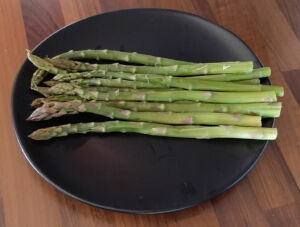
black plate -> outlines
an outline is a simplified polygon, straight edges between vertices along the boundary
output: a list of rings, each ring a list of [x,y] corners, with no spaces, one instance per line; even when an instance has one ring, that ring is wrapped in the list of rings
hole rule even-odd
[[[15,131],[22,151],[33,168],[46,180],[61,191],[74,198],[91,205],[112,210],[134,213],[158,213],[174,211],[193,206],[212,198],[228,189],[238,182],[254,165],[262,153],[266,145],[266,141],[222,139],[205,140],[166,138],[122,133],[77,135],[40,142],[33,141],[26,136],[38,128],[72,122],[102,121],[107,119],[102,117],[86,114],[65,117],[44,122],[29,123],[24,120],[31,112],[29,105],[33,99],[39,97],[36,93],[29,89],[31,76],[35,68],[27,59],[22,66],[17,76],[12,97],[12,103]],[[66,27],[53,34],[39,45],[33,52],[40,56],[53,56],[71,49],[96,49],[103,48],[127,51],[133,51],[188,61],[205,62],[248,60],[254,61],[256,66],[262,66],[258,58],[247,45],[232,33],[213,23],[193,15],[175,11],[155,9],[131,9],[98,15],[80,21]],[[272,127],[274,119],[267,119],[262,122],[264,126]],[[263,82],[269,83],[267,79]]]

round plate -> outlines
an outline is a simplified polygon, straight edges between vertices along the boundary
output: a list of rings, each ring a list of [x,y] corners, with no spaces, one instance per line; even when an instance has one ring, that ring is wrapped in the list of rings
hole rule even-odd
[[[135,213],[156,213],[169,212],[193,206],[218,195],[233,186],[252,168],[263,152],[267,142],[263,141],[230,139],[217,139],[205,140],[166,138],[134,134],[124,134],[120,133],[102,134],[74,135],[63,138],[59,138],[48,141],[34,141],[26,137],[33,131],[39,128],[75,122],[103,121],[109,119],[91,114],[82,114],[71,116],[67,116],[42,122],[25,122],[31,111],[29,104],[40,95],[29,89],[31,76],[35,68],[27,59],[22,66],[17,76],[12,97],[12,103],[15,131],[22,151],[33,168],[46,180],[62,192],[74,198],[91,205],[116,211]],[[262,66],[258,58],[243,41],[230,32],[213,23],[193,15],[176,11],[156,9],[131,9],[102,14],[82,20],[63,28],[46,39],[34,50],[34,54],[42,57],[47,56],[51,57],[71,49],[110,49],[126,51],[133,51],[182,60],[198,62],[239,61],[249,60],[254,61],[256,66]],[[264,119],[263,126],[272,127],[274,119]]]

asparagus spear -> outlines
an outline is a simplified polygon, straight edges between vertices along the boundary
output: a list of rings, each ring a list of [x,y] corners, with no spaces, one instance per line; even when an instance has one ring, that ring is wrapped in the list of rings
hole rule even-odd
[[[192,79],[188,80],[188,78],[178,78],[174,77],[170,78],[169,77],[161,78],[148,78],[148,84],[146,79],[140,79],[140,81],[130,81],[122,79],[120,77],[126,78],[126,77],[121,76],[117,79],[103,79],[99,78],[81,79],[71,80],[70,82],[73,84],[83,86],[100,86],[113,87],[136,88],[170,88],[168,87],[176,88],[180,88],[189,90],[216,91],[275,91],[277,96],[283,97],[284,91],[283,87],[279,86],[263,85],[255,85],[241,84],[229,82],[209,81],[202,80],[198,81]],[[146,74],[141,74],[139,75],[143,76]]]
[[[139,74],[140,77],[130,78],[137,81],[128,81],[125,79],[131,79],[126,76],[121,76],[123,75],[117,73],[116,77],[119,79],[103,79],[97,78],[83,79],[71,80],[70,82],[77,85],[84,86],[91,86],[98,85],[120,87],[129,87],[128,84],[133,83],[142,83],[138,86],[136,85],[130,87],[137,88],[143,88],[164,87],[168,88],[169,87],[181,88],[191,90],[219,91],[261,91],[261,85],[247,85],[228,82],[211,81],[199,80],[199,81],[191,79],[185,78],[178,78],[169,76],[167,77],[164,76],[160,77],[159,76],[155,77],[148,77],[144,74]],[[110,83],[115,82],[112,84]]]
[[[101,76],[97,76],[97,73],[94,77],[92,73],[86,72],[82,72],[80,73],[72,73],[62,74],[58,74],[53,77],[53,80],[64,82],[77,79],[88,78],[99,77]],[[252,79],[242,80],[230,81],[233,82],[241,84],[260,84],[260,79],[256,78]],[[196,78],[200,80],[201,80],[203,76],[199,76],[197,77],[187,77],[190,78]],[[98,70],[100,75],[106,72],[105,70]],[[134,77],[136,75],[134,74],[133,73],[128,76]],[[219,76],[217,75],[211,75],[210,77]],[[217,80],[217,77],[215,81],[223,81],[221,80]],[[155,74],[154,74],[154,75],[158,76]],[[226,81],[225,79],[224,82]],[[212,79],[211,81],[213,81]]]
[[[119,101],[112,101],[107,103],[107,105],[119,108],[142,112],[160,112],[164,111],[169,112],[203,112],[210,113],[208,112],[231,113],[236,113],[250,115],[257,115],[265,118],[268,117],[279,117],[280,115],[282,103],[260,103],[238,104],[223,104],[201,103],[168,103],[146,102],[141,102]]]
[[[58,74],[53,79],[62,81],[71,80],[72,83],[79,85],[83,85],[87,86],[92,85],[99,85],[110,86],[110,80],[104,80],[103,84],[103,80],[95,77],[106,78],[110,78],[125,79],[125,81],[120,80],[120,86],[129,87],[126,85],[122,85],[128,80],[146,82],[148,83],[147,86],[144,85],[140,86],[128,86],[130,87],[138,88],[139,87],[155,87],[150,85],[151,84],[161,85],[161,87],[173,87],[186,89],[191,90],[200,90],[223,91],[269,91],[274,90],[278,96],[283,96],[284,92],[283,87],[278,86],[262,85],[256,85],[240,84],[229,82],[216,81],[212,81],[202,80],[202,77],[189,77],[181,78],[170,76],[165,76],[150,74],[135,74],[120,72],[108,72],[104,70],[98,70],[94,71],[80,73]],[[117,83],[113,83],[113,87],[120,87]],[[88,79],[79,79],[73,80],[76,78],[90,78]],[[112,80],[111,80],[111,82],[117,82]]]
[[[236,113],[250,115],[257,115],[263,117],[279,117],[280,115],[282,104],[280,103],[261,103],[239,104],[223,104],[199,103],[177,103],[155,102],[140,102],[118,101],[104,102],[107,105],[119,108],[133,111],[144,112],[180,112],[203,112],[210,113],[208,112],[231,113]],[[40,107],[44,102],[55,101],[63,102],[70,101],[77,99],[82,100],[79,96],[52,96],[45,98],[40,98],[36,99],[32,102],[31,106],[35,108]]]
[[[102,102],[75,100],[65,102],[51,101],[47,101],[45,100],[42,106],[38,108],[29,116],[27,120],[35,121],[46,120],[50,119],[54,117],[59,117],[68,114],[74,114],[80,112],[87,112],[109,117],[113,119],[117,119],[150,122],[170,124],[195,124],[218,125],[222,124],[227,125],[252,126],[261,126],[261,116],[253,116],[237,114],[219,113],[184,113],[162,112],[136,112],[109,106]]]
[[[105,70],[119,72],[142,73],[154,74],[183,76],[188,75],[210,74],[225,73],[242,73],[252,72],[253,68],[253,62],[249,61],[241,62],[212,63],[202,63],[186,65],[157,66],[141,66],[123,65],[118,63],[110,64],[93,64],[63,59],[43,59],[56,67],[70,71],[82,71]],[[31,59],[36,61],[37,59]],[[39,63],[34,63],[37,65]],[[40,61],[42,60],[38,59]]]
[[[278,96],[283,96],[284,92],[283,87],[279,86],[261,85],[251,85],[239,84],[231,82],[213,81],[209,81],[198,79],[200,77],[185,78],[181,78],[170,76],[164,76],[149,74],[135,74],[133,75],[129,73],[117,72],[95,71],[85,73],[92,78],[86,79],[80,79],[72,80],[69,82],[79,85],[89,86],[92,85],[98,85],[111,86],[109,82],[114,80],[107,80],[105,84],[102,83],[103,79],[98,78],[94,78],[95,76],[99,77],[108,78],[116,78],[120,79],[120,86],[128,80],[139,81],[148,83],[148,86],[135,86],[138,87],[146,87],[151,88],[151,84],[155,85],[159,85],[162,87],[173,87],[186,89],[191,90],[223,91],[270,91],[274,90]],[[113,87],[120,87],[117,82]],[[125,87],[129,86],[123,85]]]
[[[58,74],[52,79],[60,81],[70,81],[73,83],[80,85],[101,85],[103,80],[95,77],[106,78],[117,78],[128,80],[136,81],[140,81],[155,84],[159,84],[166,87],[174,87],[187,89],[192,90],[204,90],[227,91],[257,91],[261,90],[260,86],[247,85],[228,82],[212,81],[208,81],[204,80],[200,77],[196,77],[180,78],[169,76],[164,76],[152,74],[135,74],[120,72],[108,72],[104,70],[93,71],[80,73]],[[89,78],[87,79],[76,79],[78,78]],[[110,86],[106,84],[105,86]]]
[[[127,52],[111,50],[104,49],[102,50],[93,50],[89,49],[87,50],[81,50],[77,51],[71,50],[68,52],[59,55],[55,58],[66,59],[90,59],[99,60],[103,59],[107,60],[122,61],[126,62],[142,64],[147,65],[159,65],[163,66],[174,65],[178,65],[195,64],[190,62],[177,60],[166,58],[159,57],[133,52]]]
[[[235,81],[234,82],[234,83],[243,84],[254,84],[252,85],[260,84],[260,80],[258,79],[250,79],[252,80]],[[103,88],[103,92],[114,90],[119,88],[120,90],[121,88],[120,92],[123,88],[124,91],[130,91],[130,88],[111,87],[104,87],[102,86],[97,88]],[[49,81],[44,81],[44,85],[45,84],[50,87],[55,85],[61,83],[60,81],[51,80]],[[156,88],[156,90],[170,90],[170,88]],[[185,89],[175,88],[171,88],[171,90],[183,90]],[[147,90],[145,87],[143,90]]]
[[[253,72],[249,73],[239,74],[221,74],[217,75],[201,76],[193,77],[191,78],[202,80],[224,81],[225,82],[236,81],[252,79],[256,79],[270,76],[271,71],[269,67],[264,68],[254,69]],[[95,70],[91,72],[79,72],[75,73],[59,74],[57,75],[52,79],[56,80],[61,81],[68,81],[76,79],[87,78],[98,77],[102,77],[108,72],[104,70]],[[126,73],[128,74],[128,76],[134,77],[137,75],[134,73],[130,73],[132,74]],[[158,76],[155,74],[148,74],[148,78],[150,76]],[[260,80],[254,80],[256,81],[254,82],[259,84]],[[110,75],[116,75],[116,73],[112,74]]]
[[[77,95],[85,99],[99,100],[110,101],[123,101],[159,101],[157,102],[163,101],[172,102],[181,100],[188,101],[199,101],[215,103],[244,103],[267,102],[276,102],[277,100],[275,91],[251,92],[221,92],[199,91],[143,91],[129,92],[107,93],[102,93],[96,90],[89,89],[78,86],[71,84],[65,83],[61,83],[47,89],[47,94],[56,95]]]
[[[35,131],[29,135],[30,138],[36,140],[48,140],[52,138],[66,136],[70,134],[84,134],[93,132],[96,133],[122,132],[123,133],[129,132],[157,136],[161,136],[185,138],[207,139],[218,138],[236,138],[245,139],[268,140],[275,140],[277,136],[277,128],[244,127],[232,126],[215,126],[211,127],[187,126],[174,126],[142,122],[116,121],[108,121],[106,122],[95,122],[85,123],[69,124],[40,129]]]

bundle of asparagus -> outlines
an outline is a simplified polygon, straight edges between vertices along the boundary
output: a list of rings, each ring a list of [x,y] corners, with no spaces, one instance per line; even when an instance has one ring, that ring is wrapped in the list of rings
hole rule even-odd
[[[83,50],[81,51],[70,51],[59,55],[53,58],[41,58],[32,54],[28,50],[28,59],[38,68],[33,75],[31,82],[31,88],[44,96],[33,101],[31,107],[36,108],[27,120],[34,121],[47,120],[65,115],[86,112],[108,117],[118,121],[97,122],[69,124],[36,130],[28,136],[35,140],[45,140],[77,133],[132,132],[160,136],[204,139],[213,138],[235,138],[269,140],[277,139],[277,129],[260,127],[262,118],[280,116],[282,104],[276,98],[285,95],[282,86],[273,86],[260,84],[260,79],[272,75],[269,67],[253,69],[253,62],[193,63],[148,55],[110,50]],[[103,60],[101,59],[141,64],[143,65],[126,65],[118,63],[108,64],[93,64],[83,60]],[[44,81],[45,86],[39,86],[48,73],[55,74],[50,81]]]

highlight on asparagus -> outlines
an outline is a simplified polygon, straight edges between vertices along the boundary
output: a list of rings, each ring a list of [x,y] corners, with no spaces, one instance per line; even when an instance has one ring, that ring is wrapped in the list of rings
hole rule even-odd
[[[46,97],[33,100],[31,107],[36,108],[27,120],[34,121],[46,120],[71,114],[78,114],[85,112],[121,120],[117,121],[97,122],[69,124],[36,130],[29,137],[35,140],[46,140],[57,137],[78,133],[131,132],[157,136],[204,139],[213,138],[230,138],[271,140],[276,139],[277,129],[260,127],[262,118],[279,117],[282,106],[281,102],[277,102],[277,98],[284,95],[284,87],[260,84],[262,78],[271,77],[271,69],[267,67],[253,69],[253,61],[235,62],[198,63],[178,60],[128,51],[104,50],[72,50],[50,58],[42,58],[27,52],[28,58],[37,68],[31,80],[31,88]],[[117,61],[111,64],[91,63],[87,60],[103,60]],[[45,77],[49,74],[53,74],[52,80],[44,81]],[[132,65],[120,64],[120,62],[140,65]],[[42,81],[45,86],[40,86]]]

